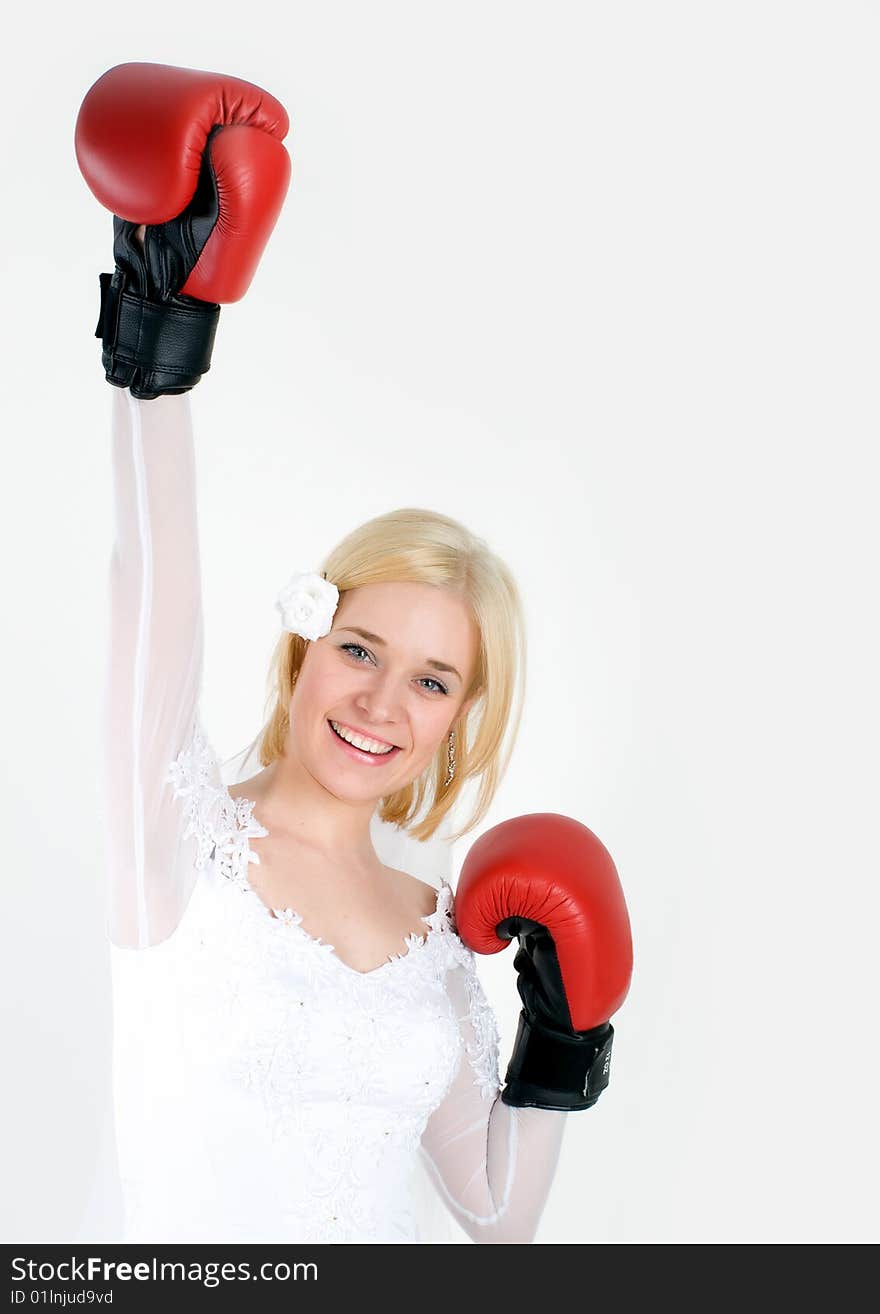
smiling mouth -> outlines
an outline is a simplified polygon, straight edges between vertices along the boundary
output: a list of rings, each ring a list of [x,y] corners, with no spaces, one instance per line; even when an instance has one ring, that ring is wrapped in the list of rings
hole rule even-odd
[[[328,718],[327,723],[335,738],[361,760],[375,762],[389,759],[402,749],[398,746],[392,746],[384,751],[374,751],[363,749],[352,743],[337,731],[332,721]]]

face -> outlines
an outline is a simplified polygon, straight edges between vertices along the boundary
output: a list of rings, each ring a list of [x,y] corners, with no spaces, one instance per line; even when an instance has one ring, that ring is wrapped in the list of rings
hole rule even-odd
[[[290,746],[312,775],[336,796],[354,801],[375,800],[411,783],[427,767],[458,717],[473,704],[463,699],[476,667],[480,635],[466,604],[449,590],[423,583],[386,583],[365,585],[347,592],[336,609],[330,633],[309,644],[290,702]],[[357,746],[343,741],[337,732],[358,737]],[[394,745],[390,752],[375,751]]]

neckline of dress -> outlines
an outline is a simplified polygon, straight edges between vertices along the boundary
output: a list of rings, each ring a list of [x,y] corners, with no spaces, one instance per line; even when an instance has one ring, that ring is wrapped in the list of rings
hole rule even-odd
[[[279,908],[268,905],[251,883],[247,873],[249,862],[259,863],[259,858],[250,845],[250,836],[267,836],[271,833],[254,815],[255,801],[241,795],[233,797],[228,785],[224,783],[223,790],[232,805],[245,845],[244,858],[239,871],[239,879],[233,882],[239,890],[251,898],[267,923],[274,923],[288,931],[293,930],[314,950],[323,951],[325,958],[349,974],[363,979],[373,977],[400,962],[409,960],[415,950],[427,947],[433,935],[441,934],[445,929],[448,899],[452,888],[444,877],[435,892],[435,905],[432,912],[419,918],[428,927],[424,933],[410,932],[404,939],[405,949],[398,953],[390,953],[384,961],[372,969],[361,971],[342,959],[333,945],[319,936],[314,936],[302,926],[302,916],[291,906]]]

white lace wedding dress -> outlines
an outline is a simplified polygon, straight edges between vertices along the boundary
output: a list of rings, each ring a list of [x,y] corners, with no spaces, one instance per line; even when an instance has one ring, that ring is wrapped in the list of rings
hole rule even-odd
[[[512,1108],[500,1100],[498,1027],[468,951],[455,931],[453,893],[447,875],[420,859],[420,849],[436,858],[438,845],[421,846],[376,817],[373,832],[381,859],[437,887],[436,908],[394,955],[368,973],[349,967],[324,940],[305,931],[295,910],[269,908],[250,884],[251,837],[267,834],[248,799],[231,797],[228,786],[260,769],[249,748],[243,760],[220,763],[199,716],[203,638],[194,451],[189,394],[143,402],[114,387],[112,433],[116,538],[110,572],[110,645],[106,669],[104,773],[108,903],[114,998],[114,1109],[125,1218],[123,1240],[131,1242],[411,1242],[448,1240],[424,1193],[477,1242],[531,1242],[556,1170],[566,1115],[557,1111]]]

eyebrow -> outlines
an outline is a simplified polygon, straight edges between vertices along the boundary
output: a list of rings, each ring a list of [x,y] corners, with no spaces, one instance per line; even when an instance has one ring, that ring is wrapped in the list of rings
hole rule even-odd
[[[341,626],[337,628],[357,634],[368,641],[383,647],[387,645],[385,640],[379,636],[361,628],[346,626]],[[463,680],[458,670],[453,666],[438,660],[426,659],[425,664],[437,670],[454,674],[461,680]]]

